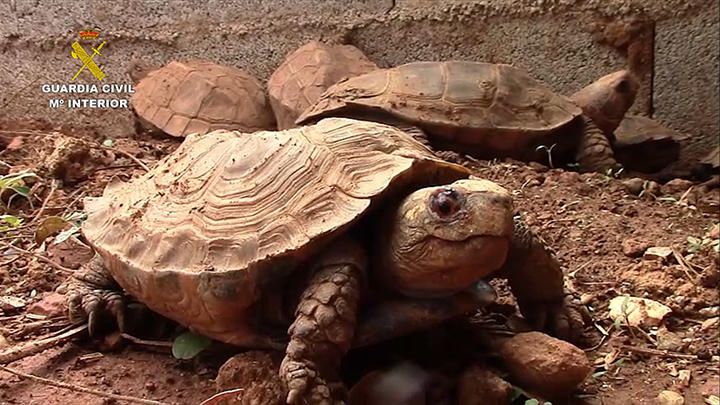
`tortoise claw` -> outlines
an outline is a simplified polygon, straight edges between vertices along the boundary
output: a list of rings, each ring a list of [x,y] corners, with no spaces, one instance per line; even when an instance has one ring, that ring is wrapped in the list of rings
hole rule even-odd
[[[90,336],[95,336],[100,323],[103,319],[102,312],[107,311],[114,317],[117,327],[121,332],[125,330],[125,302],[120,292],[111,290],[102,290],[85,288],[81,291],[74,290],[71,295],[68,301],[68,308],[71,320],[76,321],[88,320],[88,332]]]

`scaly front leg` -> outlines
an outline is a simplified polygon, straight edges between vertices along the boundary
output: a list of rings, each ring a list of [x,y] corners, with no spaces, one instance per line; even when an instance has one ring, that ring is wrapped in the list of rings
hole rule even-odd
[[[67,296],[68,310],[70,321],[77,322],[88,319],[88,332],[92,336],[97,328],[98,321],[103,311],[107,311],[115,317],[119,331],[123,331],[125,327],[125,302],[122,289],[115,281],[104,265],[101,257],[96,254],[89,262],[81,267],[71,278],[68,283]]]
[[[331,387],[341,385],[339,374],[340,362],[351,346],[356,325],[356,319],[361,287],[366,265],[364,256],[360,248],[352,242],[345,241],[330,247],[327,254],[321,258],[306,288],[302,294],[295,313],[295,320],[289,329],[290,341],[280,368],[280,375],[287,386],[288,392],[287,403],[292,404],[333,404],[334,396]]]
[[[563,274],[559,262],[540,237],[533,234],[518,214],[514,219],[514,232],[512,244],[507,261],[497,275],[507,277],[512,291],[516,298],[521,312],[535,329],[546,331],[561,339],[574,342],[580,337],[587,317],[583,313],[580,304],[574,301],[564,289]]]

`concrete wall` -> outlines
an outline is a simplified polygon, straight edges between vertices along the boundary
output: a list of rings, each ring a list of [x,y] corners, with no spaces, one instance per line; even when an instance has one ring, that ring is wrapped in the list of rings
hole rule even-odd
[[[173,2],[121,0],[112,1],[8,0],[0,3],[0,105],[0,119],[40,117],[58,123],[93,126],[103,136],[125,136],[133,130],[129,111],[48,109],[50,95],[40,92],[41,83],[68,83],[80,65],[70,57],[70,45],[82,28],[97,27],[108,42],[102,53],[102,67],[110,83],[130,82],[124,72],[131,57],[161,63],[174,59],[201,57],[244,68],[264,81],[287,53],[311,39],[345,39],[359,47],[382,67],[418,60],[435,60],[457,58],[510,63],[520,66],[564,93],[571,93],[604,74],[628,66],[640,76],[644,87],[633,110],[653,115],[665,124],[694,135],[691,150],[702,151],[718,143],[720,100],[718,77],[720,53],[720,2],[712,0],[397,0],[273,0],[182,0]],[[91,76],[81,75],[77,82],[97,83]]]

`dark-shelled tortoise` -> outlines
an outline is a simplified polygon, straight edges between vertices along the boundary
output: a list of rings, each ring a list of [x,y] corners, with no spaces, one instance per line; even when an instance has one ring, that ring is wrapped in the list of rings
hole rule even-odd
[[[307,109],[295,122],[306,125],[323,117],[345,117],[382,122],[400,126],[436,149],[465,154],[482,159],[509,157],[524,161],[537,160],[549,162],[548,153],[552,153],[552,164],[578,163],[582,171],[604,171],[619,168],[608,139],[634,101],[639,85],[637,80],[626,70],[606,75],[569,98],[556,93],[547,85],[533,78],[524,70],[510,65],[465,61],[413,62],[386,69],[380,69],[344,80],[329,88],[316,103]]]
[[[67,295],[72,319],[90,318],[91,331],[99,310],[108,309],[123,327],[123,290],[157,312],[209,337],[245,348],[275,348],[286,352],[279,374],[289,389],[288,402],[326,404],[337,381],[340,359],[353,346],[362,346],[438,324],[450,317],[470,313],[489,302],[490,286],[482,280],[493,275],[507,277],[523,314],[538,328],[572,340],[582,328],[582,318],[563,290],[563,273],[553,255],[515,216],[510,192],[497,184],[472,176],[467,168],[441,160],[407,133],[385,124],[333,117],[309,126],[283,131],[264,131],[251,134],[222,130],[188,136],[181,145],[146,174],[127,183],[110,183],[102,196],[86,200],[87,219],[80,230],[98,255],[71,279]]]
[[[173,61],[159,68],[136,61],[131,62],[128,73],[136,84],[135,91],[131,98],[131,106],[142,129],[157,129],[174,137],[183,137],[191,133],[204,133],[219,129],[237,130],[250,132],[275,128],[275,119],[261,83],[243,70],[205,60],[191,60],[187,61]]]

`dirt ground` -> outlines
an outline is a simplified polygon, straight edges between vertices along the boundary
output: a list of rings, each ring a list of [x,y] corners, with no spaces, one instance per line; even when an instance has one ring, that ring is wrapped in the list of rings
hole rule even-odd
[[[642,196],[633,195],[621,180],[599,174],[579,174],[541,166],[507,162],[481,162],[475,168],[479,175],[495,181],[513,191],[518,208],[532,228],[555,249],[566,271],[568,287],[577,293],[592,312],[595,323],[586,329],[587,353],[596,368],[574,396],[573,403],[600,404],[651,404],[663,389],[683,394],[686,404],[704,404],[707,398],[720,390],[718,335],[718,256],[712,247],[717,231],[720,189],[686,184],[645,190]],[[55,245],[51,236],[38,246],[34,240],[39,225],[49,216],[65,216],[82,211],[82,196],[98,196],[113,175],[125,180],[144,172],[134,157],[149,166],[179,145],[178,140],[133,136],[114,140],[109,148],[99,146],[105,141],[90,133],[68,128],[52,128],[41,122],[16,122],[0,125],[0,162],[0,175],[29,168],[41,177],[29,181],[29,200],[14,197],[7,213],[24,221],[16,228],[0,232],[0,351],[8,346],[30,342],[67,327],[54,289],[68,276],[66,272],[37,258],[43,255],[72,270],[83,260],[83,251],[65,242]],[[173,358],[168,347],[129,342],[119,344],[81,338],[6,365],[15,370],[97,391],[176,404],[197,404],[215,393],[214,379],[224,357],[211,353],[186,362]],[[0,371],[0,404],[108,404],[114,401],[94,394],[59,388]],[[673,309],[660,328],[641,329],[618,326],[608,317],[608,301],[620,295],[650,298]],[[72,139],[83,139],[96,146],[59,168],[52,164],[61,134],[72,150]],[[678,255],[664,260],[641,257],[646,247],[672,247]],[[10,243],[27,251],[20,254],[8,247]],[[0,196],[6,203],[9,195],[7,191]]]

